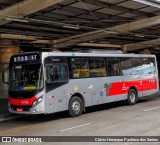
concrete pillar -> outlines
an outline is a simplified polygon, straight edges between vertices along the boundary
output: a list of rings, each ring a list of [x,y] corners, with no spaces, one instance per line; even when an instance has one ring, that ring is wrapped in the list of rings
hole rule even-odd
[[[8,65],[8,64],[11,56],[20,52],[20,49],[18,41],[6,40],[0,39],[0,99],[7,99],[8,97],[8,85],[4,84],[2,81],[2,71],[9,66]]]

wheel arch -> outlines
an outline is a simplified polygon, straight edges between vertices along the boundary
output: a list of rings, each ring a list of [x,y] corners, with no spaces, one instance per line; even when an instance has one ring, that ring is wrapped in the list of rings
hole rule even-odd
[[[131,86],[128,90],[128,92],[132,89],[136,91],[136,92],[138,98],[138,91],[136,87],[135,86]]]
[[[138,100],[138,91],[136,87],[135,86],[131,86],[128,91],[128,94],[130,90],[134,90],[136,94],[136,103]]]
[[[69,105],[72,97],[73,98],[75,96],[79,97],[82,101],[84,110],[85,112],[85,100],[82,94],[77,92],[78,93],[74,93],[71,97],[69,101],[68,107],[69,109]]]

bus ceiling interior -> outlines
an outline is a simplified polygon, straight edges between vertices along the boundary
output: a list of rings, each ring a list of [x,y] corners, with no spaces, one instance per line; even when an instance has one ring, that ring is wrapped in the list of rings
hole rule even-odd
[[[15,54],[23,52],[36,51],[84,51],[92,49],[111,50],[120,50],[124,53],[156,54],[158,62],[158,68],[160,68],[160,0],[142,0],[141,2],[136,0],[64,0],[50,0],[38,2],[40,0],[0,0],[0,71],[2,74],[2,70],[7,67],[10,57]],[[2,96],[6,95],[7,86],[4,86],[0,77],[0,84]],[[31,9],[28,7],[33,5]]]

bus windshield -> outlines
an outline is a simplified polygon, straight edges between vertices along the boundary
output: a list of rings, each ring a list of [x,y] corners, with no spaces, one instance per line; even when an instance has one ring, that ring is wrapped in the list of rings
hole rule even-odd
[[[31,91],[38,90],[43,88],[43,81],[42,68],[41,64],[23,64],[19,65],[13,65],[15,66],[11,67],[10,72],[10,91]]]

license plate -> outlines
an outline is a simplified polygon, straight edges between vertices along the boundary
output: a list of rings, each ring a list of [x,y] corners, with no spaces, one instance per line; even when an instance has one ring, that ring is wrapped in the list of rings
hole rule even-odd
[[[17,108],[17,112],[22,112],[24,110],[21,108]]]

